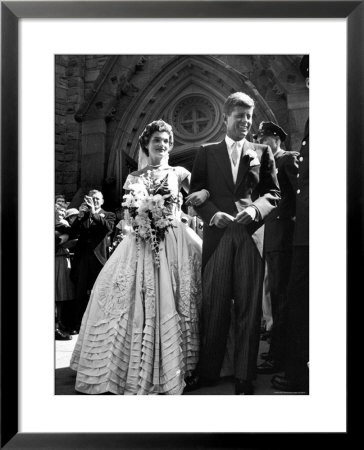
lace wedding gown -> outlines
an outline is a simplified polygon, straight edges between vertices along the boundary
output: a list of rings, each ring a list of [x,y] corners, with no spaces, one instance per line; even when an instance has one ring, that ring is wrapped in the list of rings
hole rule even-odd
[[[190,228],[181,222],[177,210],[174,214],[174,227],[170,228],[160,246],[160,267],[156,266],[149,242],[141,241],[138,252],[134,232],[129,233],[118,246],[100,273],[94,285],[86,311],[83,318],[79,336],[71,360],[70,367],[77,372],[75,390],[89,394],[97,394],[109,392],[116,394],[182,394],[185,384],[184,379],[194,370],[199,356],[199,342],[198,315],[201,299],[201,254],[202,240]],[[180,190],[182,181],[189,174],[183,167],[167,168],[169,188],[176,196]],[[138,181],[138,176],[129,175],[124,188]]]

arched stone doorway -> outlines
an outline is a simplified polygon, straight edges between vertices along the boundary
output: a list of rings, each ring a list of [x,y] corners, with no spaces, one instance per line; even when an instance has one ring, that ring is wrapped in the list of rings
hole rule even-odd
[[[288,132],[287,149],[298,150],[308,112],[308,94],[302,77],[299,72],[299,55],[141,55],[81,55],[70,57],[66,75],[72,73],[67,80],[66,99],[58,98],[59,105],[63,100],[66,117],[60,113],[56,117],[59,124],[56,137],[56,162],[57,188],[60,192],[79,193],[80,199],[90,187],[101,188],[105,194],[105,202],[110,209],[120,204],[123,183],[128,173],[138,166],[138,138],[146,124],[160,117],[172,124],[175,131],[175,145],[170,158],[171,164],[191,168],[197,150],[202,143],[221,140],[225,132],[222,117],[222,105],[227,96],[234,91],[245,91],[255,99],[256,106],[252,132],[256,131],[261,120],[275,120]],[[64,77],[58,78],[59,92],[64,82]]]
[[[212,56],[195,56],[175,56],[163,66],[142,92],[134,98],[125,111],[118,125],[112,142],[107,171],[107,179],[115,181],[114,200],[121,199],[123,183],[129,171],[134,168],[130,161],[138,161],[139,155],[138,138],[147,124],[152,121],[161,118],[172,125],[175,133],[175,144],[170,157],[170,164],[175,165],[181,165],[191,170],[194,158],[197,150],[201,144],[221,140],[225,131],[222,115],[222,106],[227,96],[232,92],[243,91],[252,96],[256,102],[252,132],[255,132],[261,120],[271,120],[276,121],[274,113],[248,78],[240,72]]]

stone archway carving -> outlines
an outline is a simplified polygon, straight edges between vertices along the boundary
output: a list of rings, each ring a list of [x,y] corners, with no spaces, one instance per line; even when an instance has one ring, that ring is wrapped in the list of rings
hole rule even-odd
[[[176,56],[164,65],[144,90],[139,93],[126,109],[117,127],[111,147],[107,173],[107,177],[116,180],[116,194],[122,195],[122,152],[137,162],[139,153],[138,138],[148,122],[161,118],[174,125],[176,129],[175,144],[172,154],[176,158],[185,152],[190,152],[199,147],[202,143],[216,141],[222,138],[224,134],[224,125],[222,119],[222,106],[227,96],[233,92],[242,91],[253,97],[256,102],[255,115],[252,132],[255,132],[261,120],[276,120],[273,112],[250,80],[243,74],[215,57],[209,56],[195,55],[191,56]],[[199,110],[205,118],[207,125],[199,130],[195,129],[195,140],[193,130],[189,132],[183,125],[183,112],[185,112],[185,125],[188,121],[188,112],[192,113],[191,120],[197,127]]]

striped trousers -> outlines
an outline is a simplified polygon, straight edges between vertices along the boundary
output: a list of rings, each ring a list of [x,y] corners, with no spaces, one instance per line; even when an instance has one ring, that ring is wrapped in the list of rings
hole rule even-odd
[[[223,361],[230,324],[231,306],[231,300],[234,299],[235,327],[235,337],[234,370],[236,378],[247,380],[255,380],[257,356],[259,348],[260,328],[262,301],[262,289],[264,274],[264,263],[251,237],[247,232],[245,226],[237,223],[230,223],[226,229],[217,247],[205,266],[202,278],[203,296],[201,316],[201,353],[198,371],[200,377],[205,380],[214,381],[218,379]]]

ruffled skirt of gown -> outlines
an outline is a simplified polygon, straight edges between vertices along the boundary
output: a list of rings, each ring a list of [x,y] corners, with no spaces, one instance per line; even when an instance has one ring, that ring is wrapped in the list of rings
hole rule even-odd
[[[195,369],[199,354],[199,341],[198,316],[201,300],[201,252],[202,240],[188,227],[177,220],[174,228],[170,228],[160,247],[160,268],[156,267],[149,243],[140,242],[138,250],[134,233],[126,236],[113,253],[96,280],[82,323],[79,336],[71,360],[70,367],[77,372],[75,389],[88,394],[97,394],[109,392],[116,394],[182,394],[185,384],[184,379]]]

